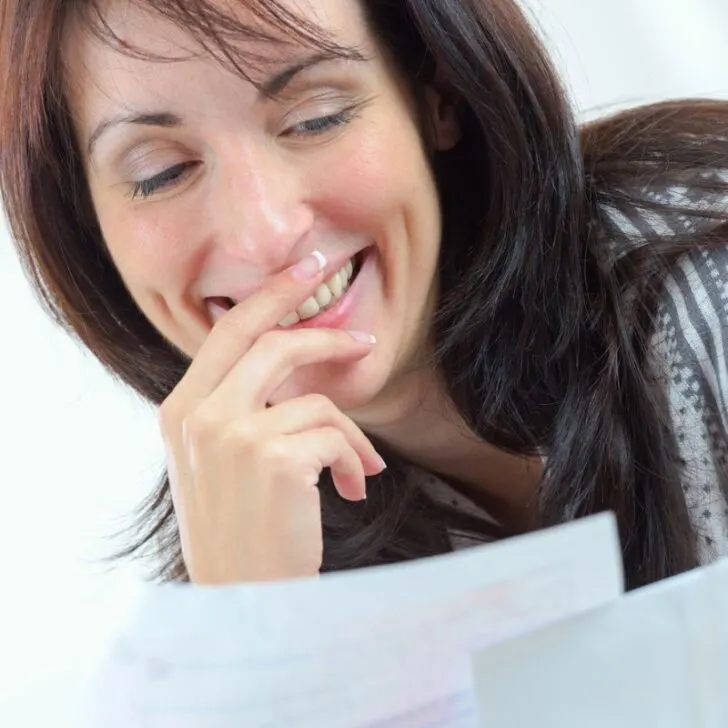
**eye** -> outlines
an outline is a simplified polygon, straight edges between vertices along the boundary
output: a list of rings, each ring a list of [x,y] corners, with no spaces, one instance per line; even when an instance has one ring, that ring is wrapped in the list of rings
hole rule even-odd
[[[283,136],[311,136],[325,133],[335,128],[342,127],[349,123],[355,116],[355,109],[351,107],[337,113],[315,118],[301,122],[287,129],[283,132]]]
[[[171,186],[180,181],[189,170],[197,164],[196,162],[184,162],[168,168],[162,172],[148,179],[135,182],[131,184],[130,198],[133,200],[139,197],[145,199],[151,196],[161,189]]]

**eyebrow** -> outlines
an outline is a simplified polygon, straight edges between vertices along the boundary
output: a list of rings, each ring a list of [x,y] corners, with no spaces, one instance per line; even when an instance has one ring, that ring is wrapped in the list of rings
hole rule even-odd
[[[293,80],[301,72],[321,63],[334,60],[345,59],[362,61],[366,58],[357,52],[342,56],[329,53],[316,53],[305,57],[285,67],[267,79],[258,86],[259,95],[269,98],[273,98],[281,93]],[[119,125],[126,124],[167,128],[176,128],[183,125],[183,120],[179,115],[169,112],[150,112],[148,113],[136,113],[120,115],[104,120],[97,125],[90,136],[87,145],[87,156],[90,157],[99,138],[110,129]]]

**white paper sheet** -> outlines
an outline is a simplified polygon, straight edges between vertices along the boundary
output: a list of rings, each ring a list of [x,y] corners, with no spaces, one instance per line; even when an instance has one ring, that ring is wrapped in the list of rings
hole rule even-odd
[[[373,725],[382,728],[477,727],[477,715],[470,674],[470,650],[608,603],[622,593],[622,568],[613,516],[606,514],[543,532],[425,560],[276,584],[217,587],[166,586],[148,588],[99,673],[91,691],[91,707],[86,725],[95,728],[230,728],[237,727],[356,728]]]
[[[728,559],[636,591],[600,609],[477,653],[473,659],[474,681],[484,727],[533,728],[569,728],[573,726],[596,728],[726,728],[728,724]]]

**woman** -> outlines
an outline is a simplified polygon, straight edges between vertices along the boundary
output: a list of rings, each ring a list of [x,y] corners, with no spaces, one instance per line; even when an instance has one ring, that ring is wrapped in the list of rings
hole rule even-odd
[[[728,165],[728,104],[716,101],[669,102],[635,109],[578,129],[553,69],[519,9],[509,0],[252,0],[231,4],[200,0],[106,1],[1,0],[1,190],[21,256],[53,316],[88,347],[108,369],[157,406],[168,453],[166,474],[141,515],[141,529],[126,555],[154,548],[163,578],[208,583],[286,578],[419,557],[608,510],[618,515],[629,587],[657,581],[728,552],[728,373],[723,342],[728,338],[725,172]]]

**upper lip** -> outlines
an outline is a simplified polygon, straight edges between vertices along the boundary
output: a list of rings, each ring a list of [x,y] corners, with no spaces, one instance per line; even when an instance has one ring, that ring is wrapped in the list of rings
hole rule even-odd
[[[364,246],[355,252],[344,255],[340,255],[332,259],[327,258],[327,263],[324,274],[324,281],[328,280],[332,275],[340,270],[348,260],[353,258],[369,246]],[[232,290],[205,298],[228,298],[238,303],[244,300],[255,292],[261,286],[257,286],[244,289]]]

